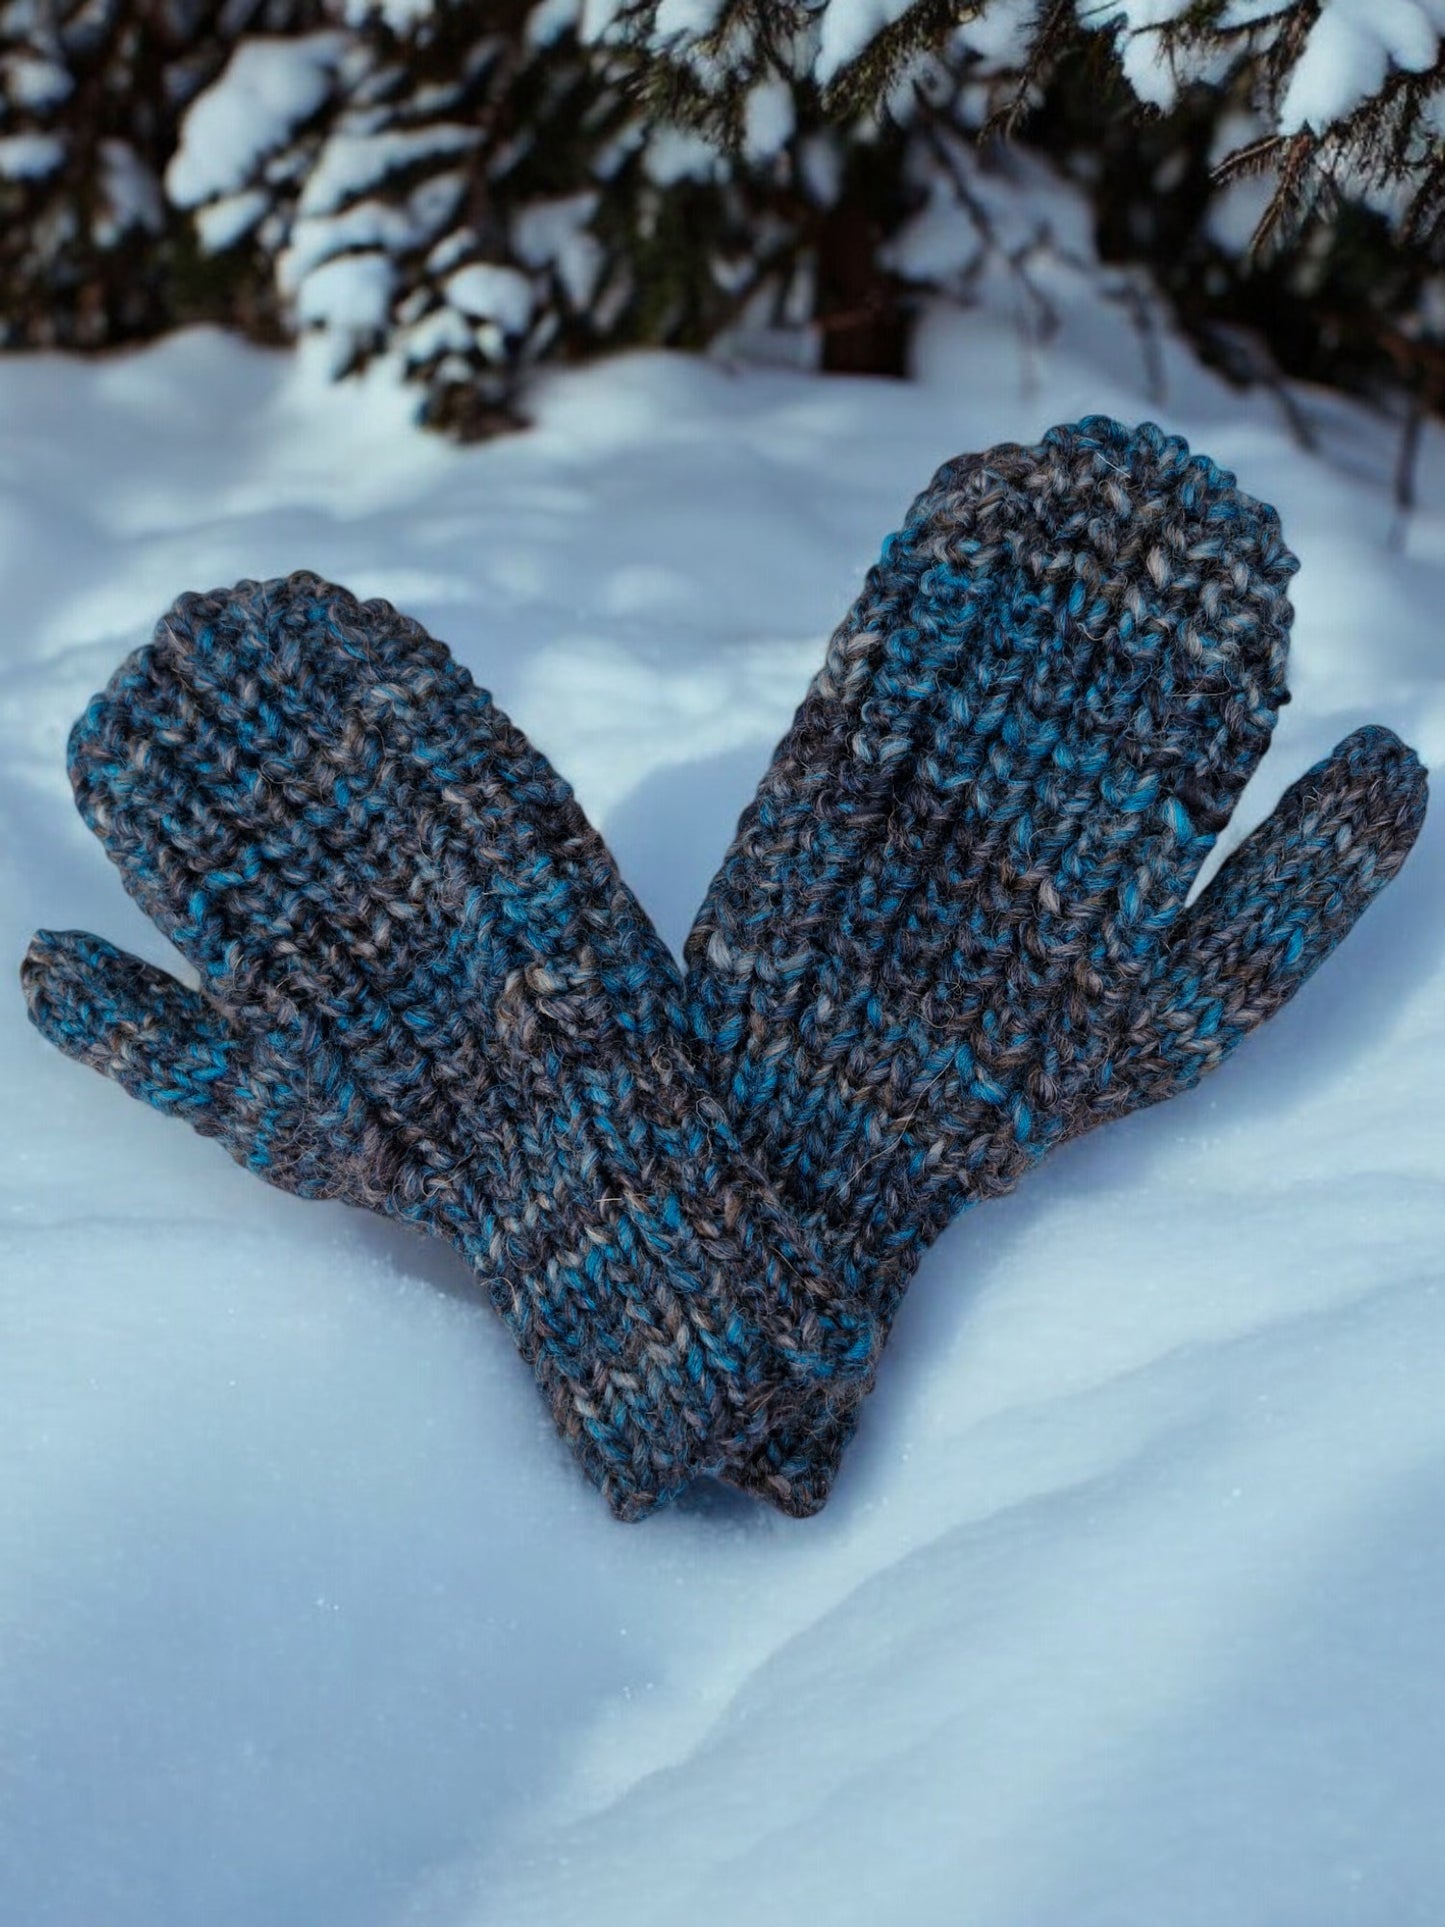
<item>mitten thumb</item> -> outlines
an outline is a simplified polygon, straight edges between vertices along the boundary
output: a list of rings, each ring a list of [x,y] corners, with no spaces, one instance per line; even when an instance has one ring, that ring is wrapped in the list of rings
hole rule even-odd
[[[1288,790],[1271,816],[1227,860],[1194,905],[1180,917],[1161,973],[1153,978],[1115,1052],[1109,1084],[1079,1122],[1082,1129],[1189,1089],[1227,1056],[1242,1039],[1279,1010],[1347,935],[1366,908],[1401,868],[1423,824],[1427,798],[1426,774],[1414,752],[1384,727],[1368,726],[1356,731]]]
[[[354,1094],[328,1071],[326,1054],[306,1045],[301,1018],[279,1017],[277,1030],[241,1026],[211,1001],[158,969],[88,932],[38,932],[20,965],[21,982],[32,1023],[66,1055],[91,1066],[158,1110],[182,1117],[202,1135],[217,1138],[237,1161],[284,1190],[307,1197],[342,1197],[358,1203],[379,1203],[377,1165],[357,1156],[366,1125]]]

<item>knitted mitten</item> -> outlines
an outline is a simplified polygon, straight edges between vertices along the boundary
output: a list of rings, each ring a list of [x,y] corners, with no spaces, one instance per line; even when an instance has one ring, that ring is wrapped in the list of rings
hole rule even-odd
[[[564,783],[437,642],[392,609],[303,576],[182,599],[82,717],[70,740],[70,770],[79,806],[139,903],[202,975],[195,991],[89,934],[39,934],[21,973],[33,1021],[51,1040],[162,1110],[179,1114],[269,1181],[302,1196],[342,1196],[450,1239],[485,1286],[542,1387],[559,1428],[619,1516],[638,1516],[688,1482],[754,1451],[766,1430],[856,1391],[871,1367],[872,1324],[850,1322],[687,1060],[677,972]]]
[[[881,1342],[923,1249],[966,1206],[1008,1190],[1060,1139],[1189,1087],[1292,995],[1401,865],[1423,820],[1426,782],[1415,756],[1384,729],[1362,729],[1299,782],[1188,910],[1188,890],[1266,747],[1285,689],[1291,557],[1273,514],[1180,440],[1096,418],[1050,432],[1036,448],[1007,445],[945,465],[889,540],[746,813],[686,945],[692,1015],[734,1127],[813,1235],[843,1290],[871,1310]],[[772,1433],[741,1481],[804,1513],[823,1503],[857,1407]]]

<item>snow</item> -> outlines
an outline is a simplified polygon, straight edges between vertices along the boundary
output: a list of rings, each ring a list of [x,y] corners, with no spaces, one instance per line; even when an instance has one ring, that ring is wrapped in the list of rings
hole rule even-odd
[[[1173,64],[1160,44],[1157,29],[1151,26],[1143,26],[1120,33],[1118,51],[1122,72],[1139,100],[1148,106],[1167,111],[1174,104],[1179,88]]]
[[[747,158],[754,162],[763,162],[772,158],[786,146],[795,129],[795,112],[793,88],[789,82],[774,76],[753,86],[746,97],[743,120],[743,147]]]
[[[704,37],[715,28],[723,9],[723,0],[658,0],[651,28],[652,38],[658,43]]]
[[[1035,0],[993,0],[980,13],[961,22],[955,32],[954,41],[957,46],[969,49],[984,61],[1008,68],[1017,68],[1020,48],[1026,46],[1036,12]]]
[[[180,144],[166,171],[166,188],[174,204],[185,209],[248,186],[258,164],[284,146],[296,128],[320,107],[329,94],[345,44],[343,36],[332,31],[286,38],[254,37],[240,41],[219,78],[197,96],[185,116]]]
[[[722,178],[726,170],[724,156],[703,135],[690,129],[663,124],[652,127],[648,133],[643,161],[649,178],[660,186],[669,186],[688,178],[703,180]]]
[[[62,165],[66,151],[64,142],[57,136],[41,133],[20,133],[0,137],[0,179],[29,179],[40,178],[52,173]]]
[[[1291,76],[1280,108],[1278,124],[1281,133],[1292,134],[1307,125],[1320,132],[1379,92],[1392,66],[1409,73],[1425,72],[1440,58],[1445,30],[1445,0],[1325,0]]]
[[[923,1267],[831,1506],[803,1525],[708,1490],[637,1528],[618,1527],[577,1477],[496,1319],[468,1301],[452,1257],[364,1214],[287,1199],[42,1044],[12,987],[0,1009],[0,1395],[8,1443],[0,1478],[0,1919],[37,1927],[531,1927],[535,1924],[978,1927],[1424,1927],[1445,1912],[1445,1690],[1437,1650],[1445,1564],[1445,1144],[1445,809],[1437,807],[1413,859],[1326,972],[1201,1091],[1060,1152],[1016,1194],[954,1227]],[[387,371],[328,388],[307,356],[270,355],[204,331],[83,364],[38,355],[1,361],[0,947],[14,962],[35,925],[92,927],[160,962],[168,957],[69,803],[64,736],[85,702],[178,591],[306,566],[407,608],[448,641],[571,778],[671,941],[679,942],[736,816],[881,539],[941,458],[1096,410],[1164,419],[1279,505],[1301,559],[1292,703],[1231,837],[1258,821],[1286,781],[1360,721],[1381,719],[1445,764],[1445,433],[1424,430],[1416,509],[1393,504],[1397,430],[1348,401],[1296,390],[1319,447],[1306,453],[1274,396],[1229,390],[1166,334],[1153,399],[1124,313],[1055,266],[1052,334],[1020,341],[1009,287],[976,313],[929,312],[912,383],[829,379],[646,353],[550,377],[527,433],[464,451],[417,432]]]
[[[819,16],[817,49],[814,66],[819,84],[826,85],[863,53],[873,39],[909,11],[916,0],[827,0]]]
[[[800,182],[811,199],[819,206],[830,207],[836,202],[841,188],[845,164],[841,144],[830,130],[824,129],[805,136],[798,144],[797,165]]]
[[[623,16],[629,0],[583,0],[579,28],[580,37],[585,41],[600,41],[608,36]]]
[[[308,175],[298,204],[302,216],[317,217],[334,213],[349,201],[386,181],[387,177],[425,161],[461,153],[476,145],[479,135],[475,129],[443,122],[421,128],[375,132],[344,130],[330,136]]]
[[[451,273],[445,284],[448,299],[462,313],[475,319],[495,321],[504,334],[520,334],[525,331],[533,312],[533,289],[527,276],[515,269],[488,263],[475,263]]]
[[[17,105],[35,111],[43,111],[55,107],[69,96],[74,84],[71,76],[64,66],[57,61],[33,55],[11,54],[0,66],[7,92]]]
[[[404,34],[434,9],[435,0],[343,0],[344,16],[349,24],[360,25],[378,16],[396,35]]]
[[[605,265],[604,250],[589,225],[597,211],[598,195],[587,192],[533,202],[514,213],[511,224],[512,242],[520,259],[530,268],[554,267],[568,300],[579,310],[585,308],[595,291]]]
[[[525,29],[528,45],[535,47],[545,47],[566,33],[579,27],[581,11],[581,0],[539,0],[528,16]]]
[[[100,142],[107,212],[95,220],[94,233],[102,246],[111,247],[129,230],[142,227],[155,234],[163,230],[165,218],[160,186],[152,171],[126,142],[113,139]]]
[[[1438,62],[1445,33],[1445,0],[1322,0],[1301,52],[1290,54],[1285,89],[1275,124],[1278,132],[1291,135],[1307,125],[1319,132],[1380,94],[1391,72],[1426,73]],[[1082,10],[1084,23],[1114,34],[1125,78],[1140,102],[1166,110],[1175,103],[1181,84],[1223,84],[1231,65],[1228,52],[1192,44],[1173,56],[1165,51],[1161,34],[1190,12],[1189,0],[1110,0],[1110,5]],[[826,87],[915,5],[915,0],[817,0],[810,34],[800,43],[810,49],[813,78]],[[959,42],[986,57],[1017,65],[1036,11],[1013,0],[999,0],[959,26]],[[1219,25],[1236,28],[1283,13],[1283,0],[1225,0]],[[686,16],[695,0],[677,0],[676,12]],[[671,0],[663,0],[657,20],[674,11]]]
[[[978,259],[984,243],[977,225],[970,219],[960,219],[959,200],[951,182],[938,175],[929,180],[927,201],[880,250],[880,265],[906,278],[942,284],[950,277],[970,269]]]
[[[210,253],[221,252],[235,245],[254,229],[271,207],[271,196],[265,189],[250,189],[218,199],[196,210],[195,225],[203,251]]]
[[[303,325],[366,335],[379,331],[387,320],[396,279],[396,264],[387,253],[372,251],[337,255],[313,270],[299,283],[297,313]]]
[[[429,312],[404,331],[405,355],[408,364],[415,365],[429,362],[447,352],[464,353],[474,342],[477,330],[455,308],[443,306]]]
[[[1206,229],[1211,239],[1230,255],[1242,256],[1268,210],[1274,196],[1276,183],[1269,175],[1259,174],[1239,177],[1211,196],[1206,216]]]
[[[353,203],[337,214],[297,220],[291,230],[288,242],[278,259],[276,280],[283,294],[294,296],[310,274],[336,256],[360,249],[378,250],[395,259],[446,220],[455,204],[454,196],[437,210],[438,219],[429,229],[416,219],[411,204],[378,199]]]

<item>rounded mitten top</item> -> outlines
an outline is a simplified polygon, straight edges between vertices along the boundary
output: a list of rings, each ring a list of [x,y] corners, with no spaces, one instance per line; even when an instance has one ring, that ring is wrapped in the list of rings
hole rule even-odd
[[[1239,491],[1231,475],[1150,424],[1135,430],[1095,417],[1026,448],[1010,444],[944,464],[883,550],[747,811],[687,943],[698,1028],[735,1065],[734,1098],[743,1111],[765,1112],[791,1135],[794,1115],[827,1108],[792,1089],[845,1055],[866,1085],[886,1076],[898,1087],[882,1114],[913,1112],[917,1066],[931,1055],[925,1009],[964,1000],[999,1026],[1079,989],[1090,1006],[1106,993],[1109,974],[1134,975],[1141,945],[1158,939],[1262,754],[1283,700],[1293,569],[1274,511]],[[810,1162],[818,1186],[836,1191],[841,1172],[821,1154]],[[1007,1036],[979,1030],[981,1058],[1006,1052]],[[979,1095],[1002,1091],[998,1076],[979,1080]],[[786,1053],[777,1040],[791,1031],[802,1049]]]
[[[1218,828],[1229,813],[1238,768],[1261,755],[1286,694],[1285,670],[1292,611],[1285,591],[1298,562],[1285,545],[1276,511],[1239,490],[1234,475],[1150,423],[1134,429],[1094,416],[1074,426],[1055,427],[1034,448],[1007,445],[942,466],[880,564],[920,573],[920,623],[944,630],[966,600],[984,605],[1011,652],[1033,652],[1040,723],[1047,729],[1053,702],[1084,704],[1101,732],[1120,735],[1133,763],[1187,775],[1188,803],[1200,827]]]

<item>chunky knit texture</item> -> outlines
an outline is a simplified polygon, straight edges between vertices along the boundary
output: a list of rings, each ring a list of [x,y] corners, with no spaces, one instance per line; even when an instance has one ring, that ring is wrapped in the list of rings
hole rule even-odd
[[[199,992],[83,933],[38,935],[22,969],[32,1018],[49,1039],[160,1109],[182,1116],[272,1183],[304,1196],[340,1196],[449,1238],[483,1283],[537,1377],[563,1435],[620,1516],[637,1516],[690,1481],[755,1452],[763,1436],[855,1395],[872,1368],[873,1323],[851,1320],[687,1059],[677,971],[559,777],[435,640],[391,608],[303,576],[180,600],[75,727],[69,757],[77,803],[139,903],[201,974]]]
[[[1051,431],[1036,448],[1007,445],[944,465],[884,549],[742,821],[686,945],[692,1019],[735,1127],[812,1233],[841,1290],[870,1309],[881,1342],[923,1250],[964,1207],[1007,1191],[1061,1139],[1187,1088],[1292,995],[1404,861],[1424,815],[1425,777],[1413,754],[1384,729],[1362,729],[1296,786],[1187,913],[1185,896],[1267,745],[1285,691],[1289,580],[1296,567],[1273,513],[1180,439],[1098,418]],[[857,1408],[774,1431],[741,1480],[798,1513],[824,1502]]]
[[[822,1504],[901,1295],[926,1244],[961,1208],[1006,1189],[1059,1140],[1188,1087],[1291,996],[1403,862],[1425,811],[1424,772],[1388,730],[1362,729],[1301,780],[1187,911],[1188,888],[1265,746],[1284,691],[1290,558],[1273,516],[1180,441],[1098,420],[946,465],[887,545],[748,812],[689,941],[689,1023],[707,1048],[687,1061],[676,974],[564,785],[416,625],[305,578],[184,603],[75,732],[76,790],[140,900],[204,970],[202,995],[86,936],[39,937],[25,968],[33,1016],[50,1036],[290,1189],[394,1211],[454,1239],[488,1284],[571,1436],[618,1510],[635,1514],[700,1470],[716,1469],[794,1513]],[[699,1071],[784,1202],[742,1160]]]

